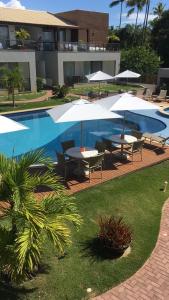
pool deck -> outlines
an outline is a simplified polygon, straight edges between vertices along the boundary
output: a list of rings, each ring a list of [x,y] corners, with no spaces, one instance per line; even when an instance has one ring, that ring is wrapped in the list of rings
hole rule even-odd
[[[73,194],[81,191],[98,185],[109,180],[121,177],[134,172],[157,164],[164,161],[169,160],[169,146],[167,146],[163,149],[159,146],[155,145],[149,146],[151,145],[145,144],[143,151],[143,159],[141,162],[139,154],[135,154],[132,162],[130,157],[126,160],[120,160],[114,155],[111,157],[110,153],[105,154],[105,160],[102,175],[102,182],[101,180],[100,171],[96,171],[92,173],[91,177],[91,181],[89,183],[88,177],[70,178],[66,181],[64,183],[68,193]],[[42,191],[43,192],[37,193],[38,199],[42,197],[46,192]],[[164,184],[162,181],[162,189]],[[58,170],[56,166],[56,173]]]

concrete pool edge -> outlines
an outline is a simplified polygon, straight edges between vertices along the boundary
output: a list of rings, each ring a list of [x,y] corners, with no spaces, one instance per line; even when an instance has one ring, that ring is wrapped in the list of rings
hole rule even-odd
[[[0,112],[0,115],[9,115],[19,113],[29,112],[38,111],[49,109],[55,107],[54,105],[51,106],[43,107],[28,109],[22,110],[10,111]]]

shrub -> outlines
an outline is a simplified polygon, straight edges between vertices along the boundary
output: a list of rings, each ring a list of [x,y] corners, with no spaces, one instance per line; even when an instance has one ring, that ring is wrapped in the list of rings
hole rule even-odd
[[[103,250],[108,253],[113,254],[114,252],[123,253],[125,249],[127,249],[129,246],[132,240],[132,232],[129,226],[124,222],[122,217],[120,217],[116,218],[112,216],[110,217],[100,217],[98,222],[99,228],[98,238],[100,242],[100,244]]]
[[[52,87],[53,95],[59,98],[63,98],[67,95],[68,91],[68,87],[65,85],[61,86],[59,85],[55,85]]]
[[[37,91],[39,92],[43,90],[43,78],[39,77],[38,76],[36,80],[37,86]]]

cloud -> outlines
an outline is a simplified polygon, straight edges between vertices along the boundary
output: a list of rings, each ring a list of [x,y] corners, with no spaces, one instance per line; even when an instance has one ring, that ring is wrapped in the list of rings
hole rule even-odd
[[[25,5],[24,7],[19,0],[12,0],[8,1],[7,3],[5,3],[2,1],[0,1],[0,7],[11,8],[21,9],[25,9]]]
[[[127,13],[123,13],[125,14],[122,14],[123,22],[123,24],[128,23],[135,23],[136,19],[136,13],[134,13],[128,17],[127,18]],[[138,16],[138,24],[142,24],[144,21],[145,13],[141,12],[143,13],[140,12]],[[149,14],[149,18],[148,19],[149,21],[153,20],[156,16],[152,14]]]

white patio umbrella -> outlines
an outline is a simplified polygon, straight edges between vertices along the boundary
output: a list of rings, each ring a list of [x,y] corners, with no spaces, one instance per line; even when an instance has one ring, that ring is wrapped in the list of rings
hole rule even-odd
[[[82,135],[83,127],[83,121],[91,120],[108,119],[122,118],[121,116],[115,113],[109,111],[96,103],[92,103],[84,99],[79,99],[69,103],[57,106],[47,111],[54,121],[55,123],[70,122],[81,122],[81,146],[83,146],[83,133]]]
[[[126,79],[131,78],[138,78],[142,75],[141,74],[133,72],[134,71],[127,70],[125,71],[120,73],[113,77],[113,79],[120,78],[128,78]]]
[[[84,76],[89,80],[87,81],[94,82],[99,82],[99,93],[100,91],[100,82],[112,80],[113,78],[112,76],[101,71],[100,71]]]
[[[12,132],[28,129],[29,128],[19,123],[12,120],[11,119],[1,115],[0,118],[0,134]]]
[[[124,94],[120,94],[113,96],[107,97],[97,101],[97,105],[98,104],[103,107],[110,111],[123,111],[124,113],[124,121],[123,132],[124,134],[125,124],[125,111],[148,110],[158,110],[159,108],[157,105],[153,104],[139,98],[128,93],[122,93]]]

